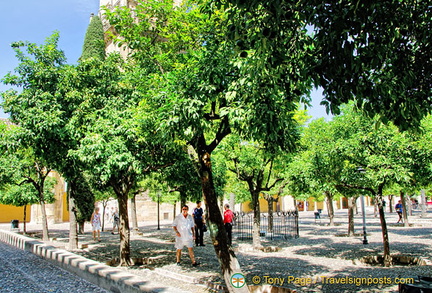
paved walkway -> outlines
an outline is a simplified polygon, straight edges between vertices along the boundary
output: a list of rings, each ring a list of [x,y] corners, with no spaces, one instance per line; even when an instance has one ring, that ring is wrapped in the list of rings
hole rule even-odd
[[[76,292],[85,293],[106,293],[107,291],[96,286],[72,274],[29,252],[21,250],[6,244],[0,241],[0,266],[1,270],[0,279],[0,292],[33,293],[63,292],[66,293]]]
[[[396,266],[388,268],[368,266],[359,262],[359,258],[366,255],[382,255],[382,238],[379,218],[373,216],[373,209],[368,208],[366,215],[367,221],[368,245],[362,245],[362,236],[348,237],[341,237],[347,230],[347,210],[337,210],[335,220],[336,226],[330,227],[324,211],[321,221],[315,221],[313,212],[300,212],[300,238],[274,243],[264,242],[263,245],[277,245],[282,249],[278,252],[268,253],[253,251],[249,242],[235,240],[236,254],[249,283],[255,282],[259,284],[268,283],[277,277],[284,281],[283,286],[294,289],[300,292],[397,292],[396,278],[409,278],[421,275],[432,277],[431,266]],[[204,282],[209,280],[218,282],[219,269],[212,245],[207,237],[207,246],[195,248],[196,255],[202,266],[194,269],[188,262],[188,258],[185,254],[184,265],[177,267],[174,260],[173,235],[169,220],[161,224],[161,230],[156,230],[156,223],[140,223],[140,230],[144,233],[131,236],[131,253],[144,258],[154,259],[154,263],[130,268],[121,268],[126,271],[162,284],[169,284],[184,291],[197,293],[208,292],[205,287],[194,285],[196,281]],[[397,213],[386,213],[391,249],[392,254],[402,254],[432,260],[432,244],[431,240],[432,224],[432,209],[425,218],[420,217],[420,212],[416,210],[410,219],[411,227],[404,227],[397,223]],[[92,242],[89,226],[86,225],[87,234],[80,236],[80,242],[90,246],[76,253],[103,263],[118,255],[118,236],[107,232],[102,233],[102,242]],[[329,278],[357,280],[361,278],[389,278],[392,282],[388,284],[357,285],[353,284],[336,284],[321,282],[323,277]],[[50,236],[57,238],[53,243],[57,246],[63,248],[67,246],[69,224],[49,224]],[[356,233],[361,233],[361,214],[355,215]],[[40,234],[41,225],[27,225],[27,231]],[[0,224],[0,229],[10,230],[10,224]],[[300,283],[310,278],[318,282],[312,284]],[[298,278],[298,283],[288,283],[288,278]]]

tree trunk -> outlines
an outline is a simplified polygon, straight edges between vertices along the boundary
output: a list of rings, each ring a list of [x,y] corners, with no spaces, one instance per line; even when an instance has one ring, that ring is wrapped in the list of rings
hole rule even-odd
[[[325,195],[326,195],[327,203],[328,214],[330,222],[329,221],[329,226],[334,226],[334,213],[333,200],[333,196],[330,192],[326,192]]]
[[[133,264],[130,257],[130,234],[128,214],[128,193],[125,194],[117,194],[118,198],[119,213],[120,221],[119,229],[120,243],[120,266],[129,266]]]
[[[186,203],[187,196],[183,190],[179,191],[180,193],[180,213],[181,211],[181,207],[182,207],[187,204]]]
[[[80,221],[76,224],[78,224],[78,234],[80,235],[84,235],[85,231],[84,232],[85,228],[85,221]]]
[[[407,207],[405,195],[403,191],[400,191],[400,196],[403,208],[402,214],[403,214],[404,227],[409,227],[408,216],[407,211]]]
[[[379,209],[377,203],[375,203],[374,206],[374,217],[377,217],[379,214]]]
[[[139,231],[137,218],[136,209],[136,194],[132,194],[134,195],[131,198],[131,212],[132,230],[135,231]]]
[[[24,205],[23,218],[23,234],[26,235],[26,205]]]
[[[106,219],[105,218],[106,212],[107,208],[106,210],[109,200],[110,199],[104,199],[106,200],[102,200],[103,211],[102,222],[102,231],[104,231],[105,221]]]
[[[393,213],[394,212],[393,207],[394,209],[393,205],[393,201],[394,195],[390,195],[388,196],[389,198],[389,203],[390,213]]]
[[[176,216],[176,207],[177,201],[175,201],[173,205],[173,222],[175,220]]]
[[[270,233],[273,233],[273,202],[274,202],[273,198],[268,195],[268,197],[269,197],[267,201],[268,203],[268,229]]]
[[[78,233],[77,229],[76,212],[75,201],[72,194],[71,189],[71,184],[68,184],[67,190],[68,195],[69,209],[69,244],[68,249],[70,250],[74,250],[78,249]]]
[[[425,189],[422,189],[421,192],[421,218],[426,217],[426,202]]]
[[[253,222],[252,234],[253,248],[256,249],[261,249],[262,247],[260,239],[260,211],[259,198],[259,194],[257,191],[253,192],[252,193],[252,202],[254,215]]]
[[[355,203],[357,199],[357,197],[349,197],[347,198],[348,202],[348,236],[353,236],[354,234],[354,218],[355,208],[356,204]]]
[[[392,262],[392,260],[390,254],[390,250],[388,232],[387,226],[385,218],[385,215],[382,203],[383,198],[382,197],[381,193],[380,193],[377,198],[378,202],[378,208],[381,226],[382,232],[383,241],[384,255],[384,264],[386,267],[391,266]]]
[[[198,144],[197,148],[199,160],[199,172],[201,181],[204,200],[208,215],[207,222],[210,229],[210,234],[214,247],[217,256],[221,267],[222,275],[224,276],[225,282],[228,288],[229,292],[249,292],[248,287],[244,286],[241,288],[235,288],[232,286],[231,277],[234,273],[241,273],[240,266],[233,250],[228,247],[228,241],[226,231],[223,222],[221,213],[219,208],[212,175],[211,158],[210,154],[206,150],[205,140],[203,136],[200,139],[201,143]]]
[[[41,209],[42,217],[42,240],[45,241],[49,241],[48,223],[47,218],[44,200],[40,200]],[[39,197],[43,198],[43,194]]]

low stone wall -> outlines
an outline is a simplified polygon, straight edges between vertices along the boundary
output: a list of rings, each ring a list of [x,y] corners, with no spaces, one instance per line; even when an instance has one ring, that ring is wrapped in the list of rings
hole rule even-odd
[[[41,241],[12,232],[0,229],[0,241],[4,242],[10,245],[37,255],[74,274],[100,287],[115,293],[158,292],[168,292],[177,293],[182,291],[176,288],[163,285],[150,281],[152,272],[148,271],[149,276],[145,278],[128,273],[118,268],[114,268],[80,256],[68,251],[56,248]]]

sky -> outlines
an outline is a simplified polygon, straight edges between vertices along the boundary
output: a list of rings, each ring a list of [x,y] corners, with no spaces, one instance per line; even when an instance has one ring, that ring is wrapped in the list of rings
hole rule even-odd
[[[10,46],[11,43],[18,41],[27,41],[38,44],[43,44],[46,38],[50,36],[55,31],[59,31],[60,36],[59,43],[59,48],[65,52],[68,64],[75,64],[81,54],[85,33],[89,23],[91,13],[98,14],[99,0],[20,0],[16,1],[0,0],[0,78],[2,78],[9,72],[13,72],[18,64],[15,53]],[[318,105],[322,98],[320,90],[312,92],[313,103],[312,108],[308,110],[309,114],[316,118],[322,117],[329,118],[325,111],[325,107]],[[8,90],[11,87],[0,83],[0,91]],[[7,118],[9,114],[5,114],[0,108],[0,118]]]

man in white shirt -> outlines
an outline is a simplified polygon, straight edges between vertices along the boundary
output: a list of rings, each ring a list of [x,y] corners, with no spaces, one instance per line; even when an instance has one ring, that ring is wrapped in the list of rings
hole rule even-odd
[[[176,257],[177,265],[180,265],[181,255],[182,249],[185,245],[188,249],[189,255],[193,266],[197,266],[199,264],[195,260],[193,249],[193,245],[195,237],[194,225],[194,221],[191,215],[188,214],[188,206],[184,205],[182,208],[182,214],[177,215],[173,223],[173,228],[176,233],[175,245],[176,251]]]

